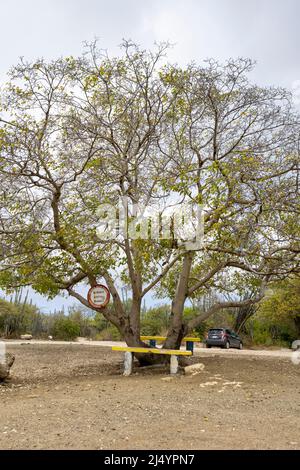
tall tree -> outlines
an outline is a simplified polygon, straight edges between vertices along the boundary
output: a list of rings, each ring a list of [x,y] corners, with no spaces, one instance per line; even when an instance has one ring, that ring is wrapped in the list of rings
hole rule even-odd
[[[113,307],[101,310],[105,317],[118,328],[128,345],[140,345],[140,313],[143,299],[148,292],[158,291],[172,298],[169,333],[164,347],[179,347],[182,337],[219,309],[253,304],[261,299],[267,284],[299,270],[299,117],[292,110],[289,94],[285,90],[253,86],[246,77],[252,68],[251,60],[230,61],[222,66],[211,60],[203,66],[193,64],[183,69],[175,65],[159,65],[167,50],[167,44],[160,45],[153,51],[145,51],[125,40],[120,58],[112,58],[92,44],[81,58],[62,58],[49,63],[43,60],[30,63],[23,61],[11,70],[9,83],[2,89],[0,115],[0,168],[1,190],[0,229],[2,249],[0,284],[7,289],[30,285],[40,293],[53,296],[64,290],[87,307],[89,302],[75,288],[83,281],[92,287],[103,278],[112,294]],[[134,228],[139,238],[117,232],[109,237],[99,237],[99,205],[108,204],[113,208],[127,200],[131,222],[135,203],[153,209],[159,203],[169,209],[176,201],[203,207],[205,239],[203,246],[191,246],[174,239],[173,226],[169,229],[171,239],[149,237],[150,227],[146,226],[146,236],[138,223]],[[256,295],[246,300],[217,301],[205,313],[186,323],[183,319],[184,302],[211,291],[244,293],[250,286]],[[129,314],[124,310],[118,280],[130,287],[132,300]]]

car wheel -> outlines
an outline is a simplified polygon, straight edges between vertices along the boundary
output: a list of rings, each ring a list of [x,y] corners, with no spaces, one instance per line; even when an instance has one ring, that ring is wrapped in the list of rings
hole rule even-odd
[[[206,348],[211,348],[211,345],[206,344]]]
[[[240,342],[239,347],[240,350],[244,349],[243,348],[243,344],[244,343]]]

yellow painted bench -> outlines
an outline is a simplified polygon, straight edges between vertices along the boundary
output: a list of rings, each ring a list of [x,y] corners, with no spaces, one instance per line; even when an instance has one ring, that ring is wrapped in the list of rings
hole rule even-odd
[[[165,349],[161,349],[138,347],[133,347],[113,346],[112,349],[114,351],[120,351],[125,352],[124,365],[124,371],[123,375],[128,376],[132,373],[132,368],[133,364],[134,354],[141,353],[145,354],[148,353],[164,355],[170,355],[170,374],[176,374],[178,371],[178,356],[191,356],[193,352],[189,351],[173,350]]]
[[[142,336],[139,338],[143,341],[149,341],[149,345],[152,347],[156,347],[156,342],[164,342],[166,339],[166,337],[160,336]],[[201,342],[200,338],[196,337],[186,337],[181,341],[186,343],[186,349],[187,351],[191,351],[193,354],[194,348],[194,343],[197,342]]]

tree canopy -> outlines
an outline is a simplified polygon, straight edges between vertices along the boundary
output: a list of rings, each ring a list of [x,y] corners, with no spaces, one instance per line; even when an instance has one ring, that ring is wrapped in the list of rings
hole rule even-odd
[[[251,83],[248,76],[254,66],[250,59],[230,60],[222,65],[212,59],[200,65],[193,63],[185,67],[166,63],[167,43],[146,52],[130,41],[123,41],[120,57],[112,58],[91,43],[80,58],[60,58],[51,62],[40,59],[32,63],[23,60],[10,71],[8,83],[2,87],[0,103],[0,227],[1,245],[0,286],[9,289],[29,284],[38,292],[52,297],[64,290],[88,307],[87,300],[75,289],[82,281],[92,286],[103,279],[112,293],[113,305],[102,311],[105,317],[117,327],[129,345],[139,345],[141,303],[146,293],[155,291],[172,299],[168,338],[164,347],[178,347],[183,336],[219,309],[256,303],[263,297],[267,284],[299,271],[299,116],[293,109],[289,93],[285,89],[260,87]],[[182,203],[201,205],[204,215],[204,244],[197,249],[189,249],[171,239],[132,238],[120,235],[104,240],[97,235],[99,205],[106,204],[116,206],[122,198],[145,207],[155,206],[159,201],[170,207],[176,197]],[[186,300],[199,298],[211,291],[220,293],[219,299],[205,313],[187,322],[182,316]],[[130,286],[132,302],[129,314],[123,307],[120,292],[121,282]],[[252,295],[242,301],[237,298],[250,291]]]

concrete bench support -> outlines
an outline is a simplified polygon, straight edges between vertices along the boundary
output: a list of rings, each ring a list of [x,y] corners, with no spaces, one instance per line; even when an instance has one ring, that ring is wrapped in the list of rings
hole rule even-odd
[[[170,374],[173,375],[177,374],[178,372],[178,357],[176,355],[172,355],[170,358]]]
[[[125,352],[124,357],[124,370],[123,374],[124,376],[128,376],[132,374],[133,367],[134,353],[130,352]],[[171,357],[170,355],[170,374],[175,376],[178,372],[179,365],[178,362],[178,358],[176,355],[172,355]]]
[[[126,376],[127,376],[131,375],[133,366],[133,362],[134,354],[131,352],[126,351],[125,353],[124,360],[124,371],[123,375]]]

